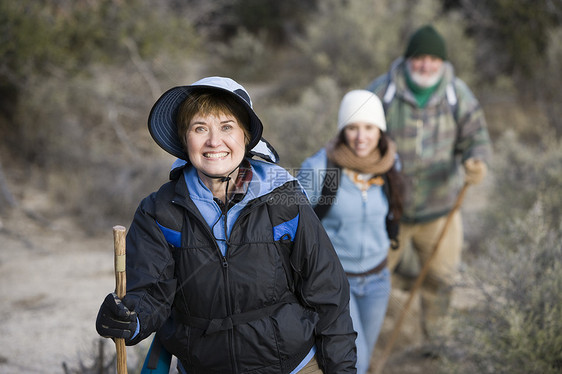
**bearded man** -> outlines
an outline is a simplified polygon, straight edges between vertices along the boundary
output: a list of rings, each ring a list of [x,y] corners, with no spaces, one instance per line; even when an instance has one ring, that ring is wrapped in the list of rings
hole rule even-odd
[[[406,181],[406,190],[399,238],[400,246],[398,250],[389,252],[389,268],[394,269],[401,260],[406,248],[412,249],[423,265],[433,251],[448,215],[452,211],[458,194],[464,182],[477,184],[484,178],[491,153],[490,140],[484,115],[479,103],[465,83],[454,75],[453,65],[447,60],[446,44],[442,36],[429,24],[414,32],[408,42],[404,55],[396,60],[387,73],[375,79],[367,88],[380,97],[384,104],[388,135],[396,142]],[[422,352],[429,357],[439,353],[435,349],[443,317],[448,312],[453,286],[461,260],[461,252],[463,241],[463,229],[460,211],[456,211],[432,262],[421,292],[422,300],[422,330],[426,340],[422,346]]]

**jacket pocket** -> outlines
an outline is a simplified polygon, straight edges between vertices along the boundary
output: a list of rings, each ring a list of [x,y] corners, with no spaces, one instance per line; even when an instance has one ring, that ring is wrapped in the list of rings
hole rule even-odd
[[[318,322],[319,318],[316,312],[297,303],[286,305],[270,317],[276,337],[276,339],[279,349],[280,357],[284,360],[291,360],[304,354],[308,353],[314,343],[316,326]]]
[[[190,346],[191,336],[191,328],[187,325],[175,323],[173,319],[169,318],[157,332],[162,344],[166,349],[169,352],[180,359],[190,363],[191,350]]]

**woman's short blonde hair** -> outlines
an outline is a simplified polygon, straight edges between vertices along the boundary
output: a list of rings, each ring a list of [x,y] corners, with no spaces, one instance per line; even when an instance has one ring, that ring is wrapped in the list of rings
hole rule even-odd
[[[216,90],[203,89],[205,90],[193,90],[185,101],[179,106],[176,118],[176,122],[178,135],[184,147],[187,151],[186,139],[186,135],[190,122],[196,114],[209,115],[215,115],[226,114],[233,115],[241,126],[244,133],[245,145],[248,145],[250,138],[249,126],[250,118],[246,109],[230,94]]]

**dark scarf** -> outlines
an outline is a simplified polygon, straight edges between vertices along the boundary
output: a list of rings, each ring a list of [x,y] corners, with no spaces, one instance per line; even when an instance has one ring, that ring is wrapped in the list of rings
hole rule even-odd
[[[378,147],[374,149],[372,153],[365,157],[360,157],[356,156],[348,145],[340,141],[338,135],[326,144],[326,150],[328,159],[341,167],[349,169],[364,174],[369,174],[380,175],[386,173],[391,169],[395,161],[396,148],[396,144],[388,138],[388,148],[385,154],[381,155]]]

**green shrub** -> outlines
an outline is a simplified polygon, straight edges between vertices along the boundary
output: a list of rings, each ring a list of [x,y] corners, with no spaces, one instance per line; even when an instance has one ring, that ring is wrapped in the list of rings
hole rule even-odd
[[[346,89],[350,87],[364,87],[373,79],[387,71],[392,61],[402,55],[405,49],[408,37],[417,27],[427,23],[434,23],[446,38],[451,59],[464,78],[470,82],[472,78],[472,60],[471,56],[474,46],[463,33],[463,20],[458,13],[453,12],[445,14],[440,13],[441,2],[433,0],[424,0],[413,3],[401,0],[394,0],[371,2],[360,0],[343,1],[339,0],[320,1],[314,21],[308,24],[305,36],[297,39],[295,43],[306,63],[301,64],[306,82],[320,75],[328,75],[334,78],[338,85]]]
[[[490,205],[485,215],[488,231],[485,237],[492,237],[501,233],[507,223],[514,219],[525,216],[530,209],[540,200],[543,204],[544,220],[553,227],[557,228],[561,221],[562,196],[560,192],[562,188],[562,143],[551,132],[545,131],[539,144],[526,144],[513,131],[506,131],[494,144],[495,153],[492,168],[492,172],[494,180],[494,189],[493,196],[490,200]]]
[[[215,43],[208,49],[212,52],[208,55],[212,56],[208,69],[219,71],[216,75],[227,75],[232,77],[238,81],[254,80],[259,77],[263,78],[264,73],[269,65],[270,54],[265,45],[265,34],[256,35],[251,33],[244,29],[240,29],[234,36],[225,43]],[[224,74],[225,70],[230,73]]]
[[[559,373],[562,367],[562,265],[562,227],[554,228],[546,222],[542,201],[538,201],[523,219],[510,220],[506,230],[498,233],[497,238],[491,238],[488,246],[489,254],[478,261],[473,274],[475,281],[484,296],[477,306],[455,317],[456,332],[451,336],[451,351],[456,353],[446,366],[446,372],[465,373]]]
[[[266,104],[267,110],[261,115],[266,127],[264,131],[266,139],[271,142],[279,153],[282,165],[291,169],[298,168],[304,159],[320,149],[336,132],[337,112],[342,94],[333,79],[328,77],[320,77],[312,86],[304,88],[299,100],[295,104],[277,103]]]
[[[28,74],[80,73],[86,65],[93,63],[122,63],[129,60],[129,52],[125,42],[128,38],[134,40],[142,57],[152,56],[165,49],[171,52],[185,52],[195,47],[198,39],[189,23],[175,15],[164,6],[154,7],[148,0],[134,0],[124,3],[105,0],[87,3],[83,2],[72,2],[64,3],[23,0],[18,2],[8,1],[0,1],[0,28],[3,36],[0,50],[2,73],[7,75],[12,79],[25,79]]]
[[[479,237],[483,251],[474,260],[468,272],[483,296],[475,306],[454,316],[455,333],[450,337],[450,356],[444,367],[445,372],[470,373],[559,373],[562,368],[562,273],[562,227],[560,213],[562,205],[562,148],[560,142],[545,134],[541,149],[521,143],[513,133],[508,132],[497,142],[493,169],[495,182],[485,214],[485,228]]]

